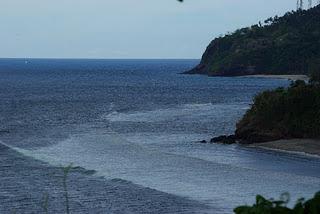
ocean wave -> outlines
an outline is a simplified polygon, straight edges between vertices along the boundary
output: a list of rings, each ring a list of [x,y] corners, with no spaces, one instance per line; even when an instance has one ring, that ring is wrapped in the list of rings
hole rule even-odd
[[[87,170],[83,167],[74,167],[68,176],[68,189],[70,192],[70,209],[71,213],[122,213],[124,214],[133,213],[211,213],[217,209],[187,198],[169,194],[139,185],[137,185],[130,181],[118,178],[110,179],[94,176],[95,170]],[[43,197],[47,191],[50,201],[50,206],[49,208],[52,213],[64,213],[64,206],[61,206],[64,202],[62,187],[62,169],[58,167],[53,167],[49,165],[28,156],[36,155],[40,150],[29,151],[20,149],[15,147],[6,146],[0,142],[0,161],[4,167],[0,170],[2,177],[0,178],[1,198],[0,213],[12,213],[12,209],[20,213],[43,213],[43,206],[35,206],[35,202],[39,202],[43,201]],[[59,158],[64,156],[55,154]],[[23,151],[25,155],[21,154]]]
[[[154,122],[174,120],[180,118],[204,118],[204,119],[208,116],[217,116],[229,113],[233,113],[237,110],[243,111],[249,108],[249,104],[238,104],[240,103],[232,104],[221,104],[205,103],[203,104],[188,104],[180,105],[175,107],[158,109],[145,111],[123,112],[113,111],[102,116],[104,120],[105,119],[111,122]]]
[[[304,152],[298,151],[293,151],[281,149],[273,148],[271,148],[263,146],[258,146],[255,148],[260,148],[264,150],[266,150],[278,152],[284,153],[291,154],[299,155],[308,157],[320,159],[320,155],[312,154]]]
[[[284,190],[291,191],[304,184],[309,184],[302,189],[296,192],[300,194],[307,192],[312,192],[314,188],[320,184],[319,178],[277,172],[249,169],[229,164],[224,164],[183,155],[171,154],[156,150],[133,143],[126,140],[114,133],[103,133],[92,132],[72,136],[68,139],[60,142],[51,146],[34,149],[28,149],[12,148],[23,154],[48,163],[55,166],[65,166],[71,163],[89,170],[96,170],[95,176],[103,176],[109,179],[114,179],[116,178],[126,180],[142,186],[177,195],[188,197],[202,201],[207,201],[223,199],[224,202],[234,205],[240,201],[244,203],[250,203],[245,196],[257,194],[258,189],[253,187],[265,186],[262,193],[268,193],[267,189],[278,195]],[[210,150],[214,156],[214,147]],[[237,195],[240,191],[242,195]],[[234,198],[229,196],[234,194]],[[224,188],[219,189],[220,185]],[[285,189],[281,188],[285,185]]]

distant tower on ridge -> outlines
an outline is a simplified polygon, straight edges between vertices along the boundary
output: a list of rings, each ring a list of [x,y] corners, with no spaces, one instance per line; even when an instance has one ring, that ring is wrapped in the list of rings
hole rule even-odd
[[[303,0],[297,0],[297,10],[302,10],[303,8]]]
[[[304,0],[297,0],[297,10],[303,10],[304,8],[304,2],[305,4]],[[309,9],[313,7],[313,2],[312,0],[308,0],[308,8],[306,9]],[[320,4],[320,0],[317,0],[316,6],[317,5],[319,5]]]

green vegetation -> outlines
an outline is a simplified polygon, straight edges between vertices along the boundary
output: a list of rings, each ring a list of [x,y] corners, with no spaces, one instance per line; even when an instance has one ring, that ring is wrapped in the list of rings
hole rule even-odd
[[[303,199],[299,199],[295,206],[291,209],[286,206],[289,201],[289,195],[287,194],[282,195],[281,199],[279,200],[274,200],[272,199],[268,200],[263,197],[259,195],[256,198],[256,202],[257,203],[252,206],[244,206],[238,207],[233,211],[237,214],[319,214],[320,212],[320,192],[319,192],[315,194],[314,198],[310,199],[311,200],[306,201]]]
[[[317,67],[318,71],[320,67],[320,6],[306,10],[300,10],[293,12],[289,12],[281,17],[269,18],[262,23],[238,30],[222,37],[214,39],[206,50],[199,65],[195,68],[187,73],[195,73],[228,76],[258,74],[308,74]]]
[[[48,214],[48,209],[49,195],[47,192],[44,196],[42,205],[41,205],[43,209],[45,214]]]
[[[67,186],[67,182],[68,176],[70,172],[74,167],[73,167],[72,164],[69,165],[65,167],[62,167],[63,173],[62,181],[64,194],[65,202],[65,208],[66,214],[70,214],[70,213],[69,194]],[[47,214],[49,213],[48,207],[49,205],[49,195],[50,194],[46,193],[43,198],[43,203],[42,201],[41,206],[42,208],[44,213]]]
[[[247,143],[254,142],[261,142],[287,138],[320,138],[320,95],[319,72],[317,72],[315,76],[311,79],[311,83],[307,84],[303,81],[297,81],[291,84],[290,88],[279,88],[275,90],[267,91],[263,92],[255,97],[253,105],[251,107],[237,125],[236,135],[240,139]]]
[[[310,67],[310,83],[313,84],[319,84],[320,82],[320,58],[319,60],[314,62]]]
[[[68,166],[63,168],[63,186],[65,199],[66,213],[69,214],[70,214],[69,197],[67,186],[67,181],[68,175],[72,169],[72,164],[71,164]]]

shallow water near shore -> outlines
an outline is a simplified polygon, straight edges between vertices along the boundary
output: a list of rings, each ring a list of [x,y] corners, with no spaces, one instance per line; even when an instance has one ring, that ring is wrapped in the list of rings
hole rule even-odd
[[[253,96],[261,91],[288,85],[288,80],[249,78],[230,78],[183,75],[177,74],[189,69],[196,64],[198,60],[49,60],[29,59],[27,64],[23,59],[0,59],[0,125],[1,155],[0,168],[3,175],[0,180],[0,213],[11,213],[15,210],[25,213],[33,213],[42,209],[39,204],[45,192],[52,195],[49,209],[53,212],[59,212],[63,210],[61,171],[58,167],[71,164],[82,168],[70,173],[70,197],[72,197],[72,211],[80,213],[230,213],[235,206],[253,202],[256,194],[262,194],[268,197],[277,197],[284,192],[291,192],[293,201],[299,197],[311,197],[320,187],[320,159],[300,155],[279,153],[234,145],[229,146],[198,144],[197,141],[223,134],[231,134],[234,130],[236,122],[250,106]]]

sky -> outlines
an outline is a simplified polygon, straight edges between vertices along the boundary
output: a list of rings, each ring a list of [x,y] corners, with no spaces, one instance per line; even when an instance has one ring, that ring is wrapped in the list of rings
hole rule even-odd
[[[233,31],[241,27],[249,26],[274,15],[281,15],[296,8],[296,0],[185,0],[184,4],[173,0],[0,0],[0,58],[96,58],[147,59],[151,58],[166,59],[174,58],[178,59],[191,58],[196,59],[200,58],[209,42],[216,37]]]

